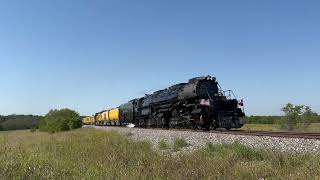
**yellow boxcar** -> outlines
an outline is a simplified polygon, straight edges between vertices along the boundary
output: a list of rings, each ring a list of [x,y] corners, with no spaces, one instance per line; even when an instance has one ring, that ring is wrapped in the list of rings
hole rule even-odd
[[[119,119],[119,108],[117,108],[109,110],[109,120],[112,121],[118,121]]]
[[[95,121],[99,122],[103,121],[102,112],[101,112],[97,114],[95,118]]]
[[[99,119],[99,114],[98,112],[95,116],[95,121],[97,121],[98,123]]]
[[[102,121],[104,121],[103,114],[102,112],[99,116],[99,120]]]
[[[108,111],[106,111],[102,113],[102,116],[104,121],[108,121],[109,119],[109,115]]]
[[[87,117],[85,117],[82,119],[82,123],[85,124],[87,123]]]
[[[90,116],[88,119],[88,123],[90,124],[94,124],[95,122],[94,117]]]
[[[94,118],[92,117],[85,117],[82,119],[82,123],[85,124],[94,124]]]

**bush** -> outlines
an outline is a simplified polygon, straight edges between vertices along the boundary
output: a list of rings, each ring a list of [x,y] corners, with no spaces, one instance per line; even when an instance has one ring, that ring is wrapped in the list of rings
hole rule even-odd
[[[78,128],[82,127],[81,126],[81,118],[77,112],[69,109],[62,109],[58,110],[50,110],[48,114],[42,119],[41,120],[39,124],[39,129],[42,131],[50,132],[52,133],[62,131],[66,131]]]

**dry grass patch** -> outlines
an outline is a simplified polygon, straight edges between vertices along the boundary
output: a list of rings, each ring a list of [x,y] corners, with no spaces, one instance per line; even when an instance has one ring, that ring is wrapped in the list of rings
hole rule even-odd
[[[246,124],[240,129],[244,130],[251,131],[284,131],[280,126],[279,124]],[[311,123],[309,127],[303,131],[310,132],[320,132],[320,123]],[[294,131],[299,131],[297,130],[296,130]]]
[[[116,132],[108,132],[85,128],[78,130],[52,134],[36,132],[20,131],[4,133],[0,133],[0,177],[3,179],[257,179],[262,177],[272,179],[315,179],[320,178],[320,159],[319,155],[310,154],[300,155],[293,155],[262,150],[256,150],[248,148],[238,143],[217,145],[208,144],[205,148],[189,153],[183,153],[176,156],[169,154],[164,155],[158,151],[152,148],[151,144],[147,142],[138,142],[125,135],[121,135]],[[187,143],[182,140],[178,140],[177,147],[184,147]]]

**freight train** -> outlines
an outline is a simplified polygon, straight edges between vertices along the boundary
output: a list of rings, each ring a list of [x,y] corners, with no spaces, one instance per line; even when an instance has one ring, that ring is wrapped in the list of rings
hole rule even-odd
[[[245,116],[243,108],[243,101],[238,101],[233,95],[232,91],[222,91],[215,77],[207,76],[196,77],[189,80],[188,83],[183,83],[177,84],[165,89],[157,91],[151,94],[148,94],[143,97],[132,100],[115,108],[98,112],[92,117],[85,117],[83,120],[83,124],[111,126],[125,126],[129,124],[134,124],[135,127],[142,127],[146,128],[150,127],[167,128],[182,128],[205,129],[209,129],[224,128],[228,130],[232,128],[241,128],[243,124],[240,118]]]

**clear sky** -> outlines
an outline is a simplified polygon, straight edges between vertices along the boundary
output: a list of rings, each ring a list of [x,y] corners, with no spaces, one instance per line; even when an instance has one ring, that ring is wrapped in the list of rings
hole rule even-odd
[[[103,109],[113,107],[144,94],[163,88],[199,75],[215,75],[224,89],[233,89],[238,98],[244,98],[246,113],[250,115],[281,115],[280,107],[289,102],[309,105],[316,111],[320,113],[320,1],[272,0],[265,1],[251,0],[201,1],[179,0],[85,0],[31,0],[25,1],[1,0],[0,8],[0,114],[45,114],[49,109],[69,107],[76,110],[83,115],[90,115]]]

